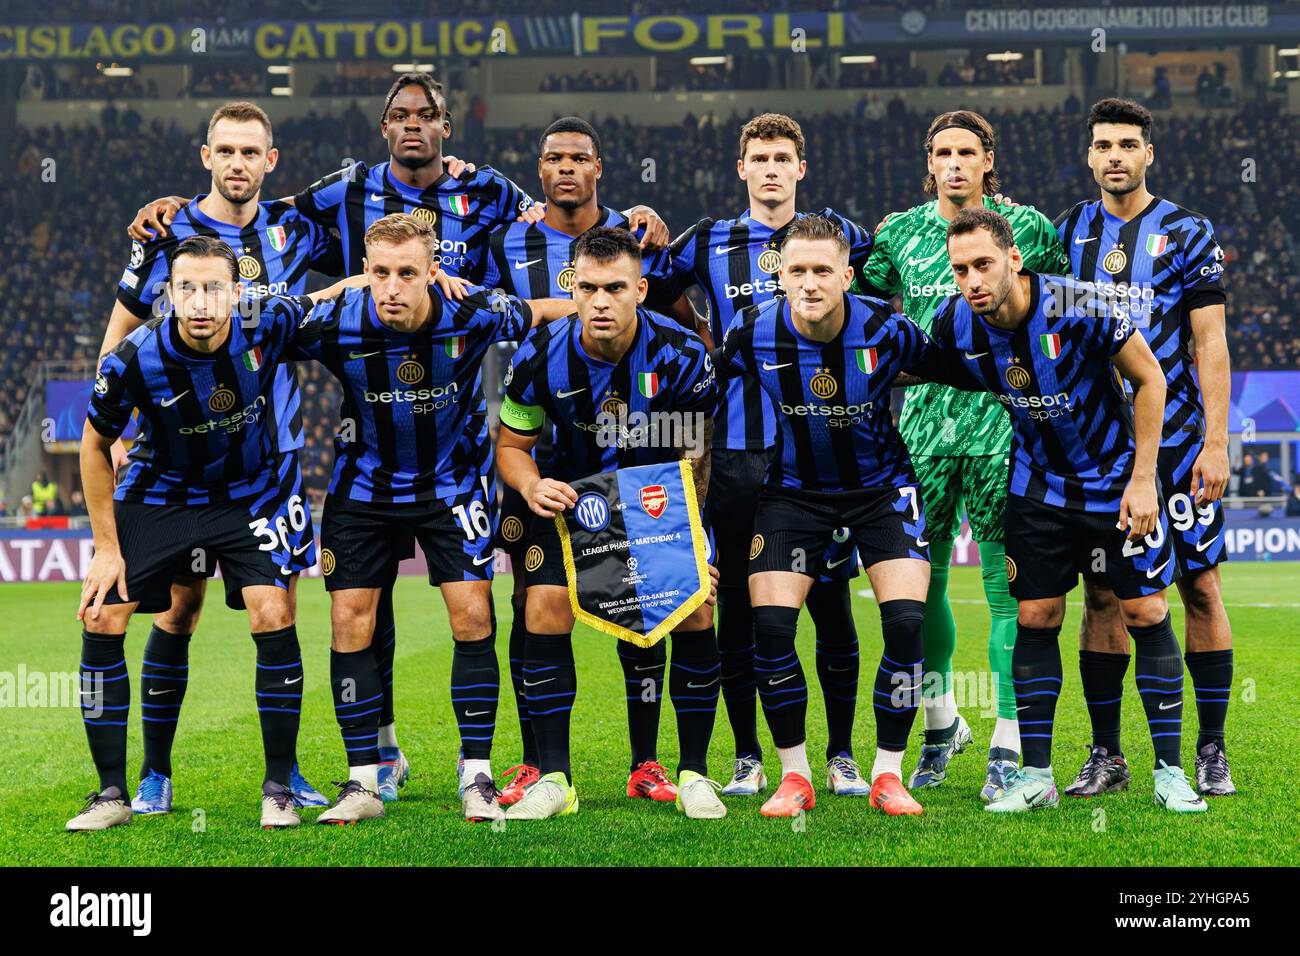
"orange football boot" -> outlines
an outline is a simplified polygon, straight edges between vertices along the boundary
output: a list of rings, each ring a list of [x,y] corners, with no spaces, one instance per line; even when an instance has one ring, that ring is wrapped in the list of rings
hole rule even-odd
[[[627,797],[632,798],[647,798],[662,802],[674,802],[677,798],[678,792],[676,786],[669,777],[665,768],[656,761],[650,760],[642,763],[630,774],[627,786]]]
[[[522,798],[526,790],[540,779],[540,768],[525,764],[519,764],[506,771],[504,775],[515,774],[507,786],[503,788],[498,799],[498,803],[503,806],[515,804]]]
[[[897,775],[890,773],[883,773],[874,780],[871,790],[869,800],[871,806],[881,810],[889,815],[921,815],[923,808],[909,793]]]
[[[763,805],[760,812],[767,817],[786,817],[795,816],[801,811],[812,810],[815,806],[815,792],[810,780],[797,772],[791,772],[784,775],[779,786],[773,795]]]

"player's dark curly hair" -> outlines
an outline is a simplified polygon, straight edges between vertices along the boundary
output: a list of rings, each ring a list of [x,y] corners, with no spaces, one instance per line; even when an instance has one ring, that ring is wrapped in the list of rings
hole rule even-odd
[[[934,138],[941,131],[948,128],[958,128],[967,130],[977,137],[986,152],[995,153],[997,146],[996,134],[989,122],[979,114],[968,110],[958,110],[939,114],[931,123],[924,141],[924,146],[927,156],[931,151]],[[994,167],[984,174],[982,192],[986,195],[996,195],[1000,187],[1000,182]],[[928,173],[923,182],[923,189],[927,195],[937,195],[938,189],[936,177],[932,173]]]
[[[442,84],[427,72],[408,72],[400,75],[392,85],[387,95],[380,117],[381,123],[385,122],[393,100],[401,90],[409,86],[418,86],[423,90],[430,103],[436,107],[441,103],[445,120],[451,122],[452,115],[446,104],[446,97]]]
[[[561,133],[575,133],[586,136],[591,140],[596,158],[601,158],[601,145],[599,137],[593,126],[585,120],[575,116],[567,116],[558,119],[551,123],[542,133],[538,145],[539,155],[545,151],[545,142],[550,135]]]
[[[219,258],[227,261],[232,279],[238,279],[238,261],[231,247],[222,240],[213,236],[195,235],[182,240],[172,251],[169,258],[169,275],[175,275],[175,262],[184,255],[199,258]]]
[[[997,246],[1004,250],[1009,250],[1014,243],[1014,237],[1010,224],[1003,215],[981,206],[962,209],[947,226],[947,238],[970,233],[980,229],[986,229],[992,236]]]
[[[609,227],[594,227],[581,235],[574,245],[573,258],[575,262],[581,258],[589,258],[602,263],[611,261],[624,256],[630,257],[640,264],[642,256],[641,249],[636,239],[626,229]]]
[[[1153,119],[1151,112],[1145,107],[1134,101],[1117,98],[1103,98],[1091,107],[1088,118],[1088,130],[1090,142],[1095,125],[1102,123],[1139,126],[1143,143],[1150,143]]]

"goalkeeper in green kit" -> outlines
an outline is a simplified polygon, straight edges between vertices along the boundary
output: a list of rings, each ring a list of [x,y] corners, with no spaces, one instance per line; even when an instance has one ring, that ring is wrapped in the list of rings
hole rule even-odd
[[[1009,475],[1010,421],[993,395],[929,383],[909,388],[899,424],[919,480],[931,546],[931,574],[925,612],[923,701],[925,736],[918,764],[907,785],[912,789],[942,784],[950,759],[974,740],[969,727],[957,711],[951,664],[957,632],[946,589],[953,546],[963,506],[980,553],[983,583],[990,611],[989,660],[996,684],[998,719],[989,747],[988,770],[981,796],[986,802],[1001,793],[1006,773],[1020,762],[1020,742],[1011,672],[1018,603],[1008,594],[1008,569],[1003,544],[1003,523]],[[963,208],[984,205],[1007,217],[1027,270],[1056,274],[1069,272],[1069,260],[1051,221],[1031,206],[996,206],[995,132],[978,113],[963,110],[942,113],[932,121],[925,139],[928,172],[923,189],[936,199],[888,217],[875,234],[873,251],[858,280],[857,291],[888,300],[901,293],[904,312],[927,332],[939,301],[958,292],[946,250],[947,223]]]

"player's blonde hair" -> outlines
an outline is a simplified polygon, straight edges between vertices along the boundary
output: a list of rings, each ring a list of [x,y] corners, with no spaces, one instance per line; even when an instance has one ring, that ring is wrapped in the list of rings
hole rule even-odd
[[[222,105],[212,115],[208,124],[207,139],[210,144],[213,130],[220,120],[227,119],[238,122],[259,122],[266,131],[268,151],[273,146],[272,124],[268,114],[261,108],[255,104],[247,101],[234,101]]]
[[[841,227],[825,217],[817,214],[807,214],[796,218],[787,228],[782,244],[782,249],[793,240],[816,241],[828,241],[834,244],[839,256],[847,258],[850,251],[849,243]]]
[[[393,213],[376,220],[365,232],[364,241],[367,248],[374,244],[400,245],[412,239],[420,240],[432,261],[437,251],[437,239],[431,223],[406,213]]]

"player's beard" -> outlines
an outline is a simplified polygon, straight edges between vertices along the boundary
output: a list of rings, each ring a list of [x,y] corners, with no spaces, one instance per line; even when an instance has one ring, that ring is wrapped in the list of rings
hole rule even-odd
[[[1106,174],[1111,170],[1104,170],[1101,176],[1097,181],[1102,190],[1113,195],[1126,195],[1136,190],[1142,186],[1144,181],[1144,175],[1121,167],[1120,171],[1124,172],[1128,178],[1121,184],[1115,184],[1106,179]]]
[[[249,177],[248,187],[243,195],[236,195],[229,191],[225,186],[224,180],[217,180],[216,185],[217,191],[225,201],[237,206],[245,204],[253,200],[260,193],[261,181],[255,182]]]
[[[1015,276],[1008,261],[1005,273],[991,292],[988,303],[978,308],[972,306],[972,311],[981,316],[987,317],[996,315],[1009,298]]]

